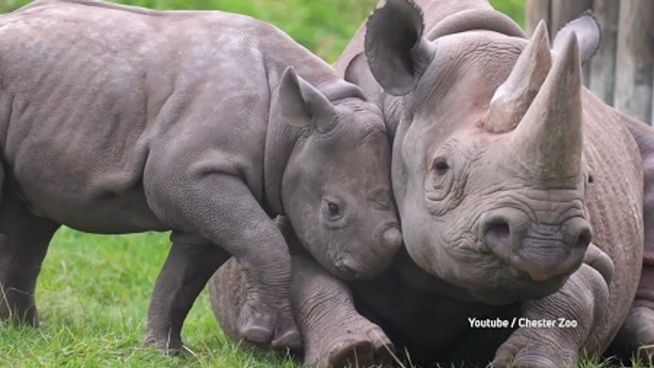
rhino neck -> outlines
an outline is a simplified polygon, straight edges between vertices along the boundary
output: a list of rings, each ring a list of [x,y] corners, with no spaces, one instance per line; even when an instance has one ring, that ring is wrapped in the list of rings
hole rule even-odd
[[[283,179],[286,168],[295,150],[300,148],[306,140],[300,138],[312,133],[304,129],[295,128],[271,114],[269,120],[266,138],[264,156],[264,188],[265,202],[271,214],[276,215],[285,214],[281,193]],[[352,98],[363,99],[360,88],[335,77],[314,86],[322,93],[335,105]],[[276,91],[280,81],[276,81],[271,89]],[[270,102],[274,102],[277,97],[273,96]],[[273,111],[272,107],[268,110]]]

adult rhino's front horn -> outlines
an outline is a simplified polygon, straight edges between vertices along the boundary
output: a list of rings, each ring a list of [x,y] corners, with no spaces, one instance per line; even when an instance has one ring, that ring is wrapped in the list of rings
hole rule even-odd
[[[581,85],[581,66],[577,38],[573,32],[566,36],[560,52],[556,52],[554,63],[537,95],[516,128],[511,134],[511,153],[532,175],[543,180],[574,177],[581,171],[583,133],[582,124]]]

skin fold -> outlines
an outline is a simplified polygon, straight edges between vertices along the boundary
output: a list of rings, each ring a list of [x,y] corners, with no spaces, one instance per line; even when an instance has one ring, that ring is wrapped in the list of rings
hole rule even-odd
[[[89,0],[42,0],[0,18],[0,147],[2,151],[0,218],[0,320],[38,325],[34,296],[35,283],[52,234],[63,224],[84,231],[98,233],[124,233],[172,230],[170,253],[157,281],[148,313],[147,342],[167,351],[182,349],[180,330],[190,307],[212,274],[231,255],[240,261],[248,287],[235,325],[239,336],[250,342],[282,348],[297,348],[301,341],[290,306],[291,258],[287,242],[271,217],[284,214],[297,235],[323,267],[344,278],[369,277],[390,264],[402,242],[390,184],[390,149],[380,109],[364,99],[361,89],[341,79],[333,69],[273,26],[239,15],[216,12],[162,12]]]
[[[609,107],[581,86],[580,67],[596,51],[600,31],[589,15],[569,24],[551,43],[543,24],[528,42],[517,27],[483,1],[422,1],[390,0],[383,3],[360,30],[337,64],[348,80],[357,84],[381,107],[393,139],[393,189],[401,220],[406,248],[392,268],[374,280],[342,283],[312,265],[313,284],[301,294],[313,294],[313,309],[327,314],[332,308],[324,295],[351,300],[357,312],[343,312],[331,321],[366,318],[382,328],[397,350],[408,350],[412,361],[427,364],[466,361],[523,367],[574,367],[583,352],[600,356],[613,341],[631,355],[638,347],[654,343],[648,265],[650,201],[652,130]],[[323,366],[341,366],[330,355],[329,345],[318,342],[326,324],[314,324],[306,306],[294,310],[306,344],[305,352],[322,351],[321,356],[308,355]],[[470,329],[468,318],[574,321],[576,327],[483,329]],[[348,328],[340,329],[341,341],[346,341]],[[338,340],[332,330],[328,341]]]

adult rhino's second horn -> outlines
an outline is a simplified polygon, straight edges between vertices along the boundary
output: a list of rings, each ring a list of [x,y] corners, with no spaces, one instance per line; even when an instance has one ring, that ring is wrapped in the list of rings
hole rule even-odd
[[[545,23],[541,21],[535,31],[527,47],[523,50],[507,80],[496,90],[491,102],[489,112],[483,123],[486,130],[496,133],[504,133],[514,130],[524,116],[544,82],[552,66],[552,62],[548,32]]]
[[[511,148],[513,156],[534,176],[545,180],[572,177],[579,174],[581,168],[583,133],[581,97],[581,68],[578,44],[576,36],[572,32],[565,41],[565,45],[560,53],[556,54],[554,64],[536,97],[517,127],[512,133],[512,141]]]

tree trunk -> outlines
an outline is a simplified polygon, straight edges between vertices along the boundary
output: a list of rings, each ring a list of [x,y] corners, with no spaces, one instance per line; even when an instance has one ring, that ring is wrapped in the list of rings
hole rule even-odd
[[[540,20],[544,20],[548,25],[550,22],[550,0],[527,0],[526,11],[526,31],[527,35],[531,35],[540,21]]]
[[[594,0],[593,8],[593,12],[602,29],[602,40],[600,48],[595,56],[590,60],[590,89],[605,102],[611,106],[614,101],[614,96],[618,26],[618,19],[620,4],[618,0]]]
[[[617,54],[617,66],[616,85],[614,97],[615,105],[618,109],[646,122],[651,122],[652,112],[652,94],[654,54],[654,41],[651,27],[654,23],[654,0],[629,0],[620,2],[620,12]]]

